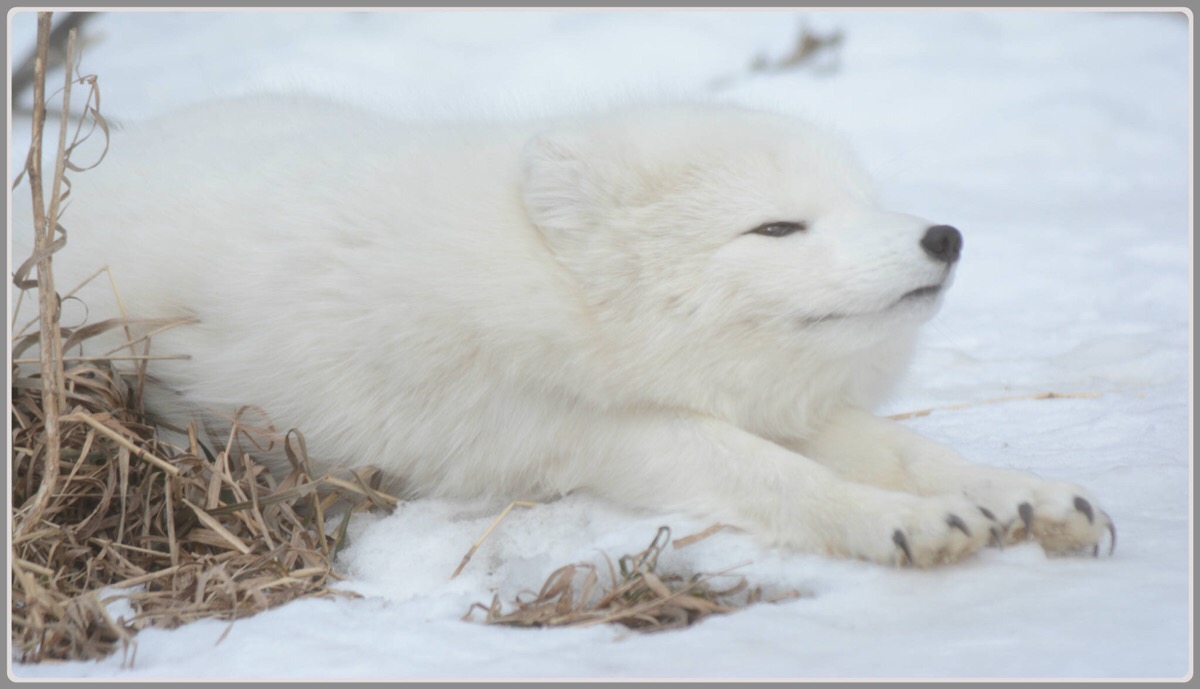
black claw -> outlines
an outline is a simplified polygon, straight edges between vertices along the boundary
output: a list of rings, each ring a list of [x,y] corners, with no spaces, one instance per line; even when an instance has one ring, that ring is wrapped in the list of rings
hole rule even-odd
[[[1033,507],[1028,503],[1021,503],[1018,507],[1018,512],[1021,519],[1024,524],[1025,530],[1025,535],[1026,539],[1031,538],[1032,534]]]
[[[893,535],[893,543],[902,550],[910,564],[915,564],[906,538],[904,534],[901,530],[896,530]]]
[[[987,518],[992,521],[998,521],[994,515],[990,510],[982,506],[977,507],[981,513]]]
[[[956,514],[951,514],[947,516],[946,523],[952,528],[956,528],[963,532],[966,536],[970,537],[972,535],[966,524]]]
[[[990,527],[991,540],[991,544],[1001,549],[1005,548],[1000,528],[996,526]]]
[[[1117,537],[1115,525],[1110,517],[1106,513],[1101,512],[1105,519],[1107,528],[1111,537],[1109,554],[1110,558],[1115,550],[1115,548]]]
[[[1077,510],[1084,513],[1090,524],[1094,524],[1094,513],[1092,507],[1088,501],[1082,497],[1076,496],[1074,499],[1074,505]]]

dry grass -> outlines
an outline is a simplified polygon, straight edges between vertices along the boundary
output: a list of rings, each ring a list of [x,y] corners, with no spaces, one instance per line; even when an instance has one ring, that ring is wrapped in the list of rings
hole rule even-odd
[[[38,317],[22,328],[13,327],[11,377],[12,639],[16,658],[24,662],[102,658],[122,647],[131,662],[135,632],[148,626],[172,627],[201,618],[236,619],[302,597],[341,595],[327,586],[337,577],[331,563],[345,541],[345,528],[353,511],[375,508],[390,510],[397,500],[378,491],[380,473],[368,468],[344,478],[312,475],[303,436],[297,431],[279,433],[249,407],[230,420],[228,437],[217,451],[201,443],[196,426],[174,430],[149,420],[141,401],[152,360],[178,357],[149,354],[154,335],[190,322],[184,319],[115,319],[76,328],[62,327],[58,317],[62,297],[53,286],[52,257],[68,244],[58,213],[71,189],[65,172],[87,170],[70,162],[70,152],[97,129],[107,136],[95,76],[80,77],[74,69],[74,30],[67,43],[68,65],[62,99],[65,114],[72,84],[90,88],[74,139],[67,144],[68,118],[63,114],[54,171],[49,190],[44,189],[41,166],[50,14],[40,13],[35,83],[34,136],[25,170],[34,201],[34,229],[35,253],[14,272],[20,305],[35,287]],[[125,332],[125,343],[98,356],[68,356],[100,334]],[[259,460],[282,447],[291,471],[278,481]],[[105,604],[126,597],[133,612],[129,619],[111,617]],[[339,529],[330,529],[325,517],[337,508],[346,513]],[[92,130],[82,133],[84,121],[92,122]]]
[[[498,526],[511,511],[515,507],[523,507],[528,508],[535,507],[538,503],[527,501],[514,501],[505,507],[492,523],[485,531],[472,545],[462,559],[450,577],[451,580],[455,579],[464,569],[480,546]]]
[[[800,597],[800,591],[790,591],[781,595],[765,597],[761,588],[750,588],[745,578],[731,573],[739,565],[718,573],[685,575],[658,571],[658,558],[670,541],[670,529],[664,525],[644,551],[619,558],[617,567],[605,556],[609,585],[601,588],[598,567],[590,563],[577,563],[562,567],[552,572],[538,593],[529,592],[516,598],[513,611],[505,612],[497,595],[489,607],[476,602],[462,619],[470,620],[475,610],[484,611],[486,623],[523,627],[587,626],[614,622],[639,632],[661,631],[689,626],[712,615],[727,614],[758,602],[773,602]],[[694,542],[715,530],[711,529],[687,542]],[[725,587],[715,586],[717,580],[729,582]]]
[[[972,403],[962,403],[895,414],[888,417],[893,420],[904,420],[926,416],[936,411],[947,411],[967,409],[976,406],[1014,401],[1031,400],[1066,399],[1092,399],[1101,397],[1102,393],[1082,392],[1065,393],[1051,392],[1038,393],[994,398]]]
[[[823,56],[835,56],[843,43],[844,35],[840,29],[826,34],[818,34],[805,24],[801,24],[791,51],[780,58],[772,59],[764,55],[757,56],[752,63],[750,68],[752,72],[781,72],[811,65]],[[826,67],[824,71],[832,71],[833,67]]]
[[[336,578],[331,562],[345,540],[345,528],[329,534],[324,517],[340,502],[349,501],[354,509],[395,502],[373,490],[378,473],[356,474],[358,485],[329,477],[313,478],[301,435],[293,431],[282,438],[292,469],[279,483],[253,458],[259,441],[268,450],[271,442],[242,424],[248,410],[238,415],[225,447],[215,454],[199,443],[194,427],[188,429],[186,447],[177,447],[159,438],[160,429],[146,423],[140,410],[129,404],[132,386],[108,362],[88,363],[66,367],[68,413],[60,419],[61,446],[60,475],[35,525],[31,502],[44,478],[43,455],[46,444],[38,380],[15,376],[13,391],[13,478],[14,532],[13,551],[13,640],[22,661],[101,658],[119,646],[129,650],[134,632],[148,626],[172,627],[207,616],[234,620],[297,598],[335,595],[327,586]],[[131,620],[113,620],[106,612],[100,594],[128,599],[135,613]]]
[[[839,67],[840,51],[845,36],[841,30],[836,30],[823,34],[814,31],[803,21],[799,27],[790,51],[783,55],[775,57],[761,53],[754,57],[747,69],[740,69],[735,73],[725,75],[712,80],[708,85],[711,90],[724,90],[756,74],[779,73],[796,70],[806,70],[814,74],[827,75],[836,72]]]

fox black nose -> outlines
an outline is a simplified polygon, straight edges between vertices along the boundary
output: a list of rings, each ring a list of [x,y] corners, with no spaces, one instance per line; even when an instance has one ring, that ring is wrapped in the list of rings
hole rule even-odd
[[[938,225],[928,228],[920,243],[922,247],[929,256],[935,260],[951,264],[957,261],[960,255],[963,241],[961,233],[954,227],[947,225]]]

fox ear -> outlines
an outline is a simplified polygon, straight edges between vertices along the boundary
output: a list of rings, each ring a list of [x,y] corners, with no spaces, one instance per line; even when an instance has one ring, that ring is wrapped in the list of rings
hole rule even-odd
[[[522,199],[529,218],[552,241],[559,235],[586,234],[592,219],[593,197],[596,192],[596,181],[586,141],[578,137],[554,134],[537,136],[527,143],[522,156],[521,183]]]

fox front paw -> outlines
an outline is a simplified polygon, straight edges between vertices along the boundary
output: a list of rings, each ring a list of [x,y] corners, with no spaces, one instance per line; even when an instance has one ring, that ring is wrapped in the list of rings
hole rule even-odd
[[[986,506],[1003,528],[1003,543],[1013,544],[1031,540],[1038,543],[1049,554],[1090,554],[1097,557],[1104,550],[1111,555],[1116,546],[1116,528],[1113,520],[1085,490],[1072,484],[1031,479],[1027,486],[1013,486],[1000,490],[992,488],[974,492],[991,493],[987,497],[975,496],[980,503]]]
[[[990,542],[994,543],[1003,537],[1002,526],[969,500],[955,496],[921,497],[897,494],[885,494],[860,503],[862,510],[848,525],[841,543],[834,546],[835,551],[882,564],[925,568],[952,563],[974,554]]]

